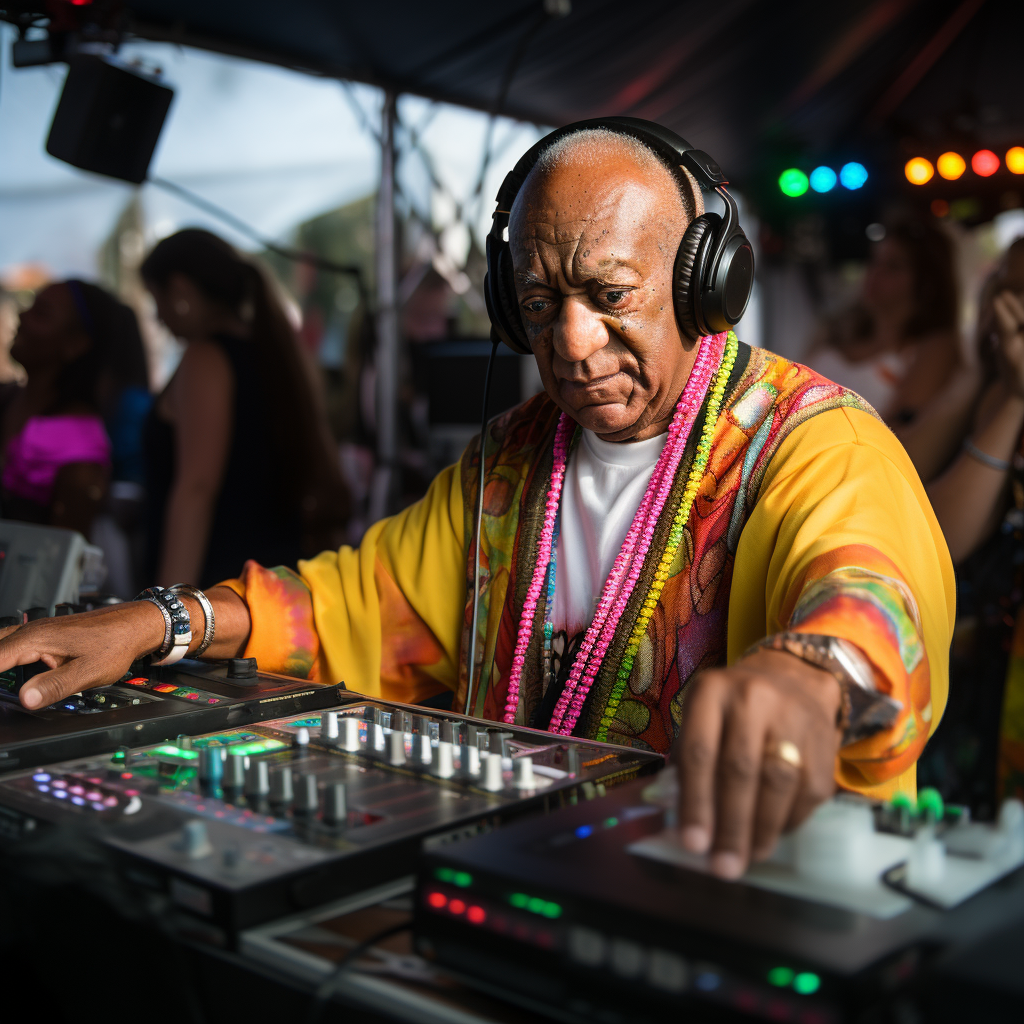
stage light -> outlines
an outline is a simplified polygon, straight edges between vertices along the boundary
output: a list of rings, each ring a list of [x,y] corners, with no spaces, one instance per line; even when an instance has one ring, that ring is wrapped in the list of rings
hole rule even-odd
[[[934,176],[934,169],[931,162],[921,157],[916,157],[909,160],[905,166],[905,174],[908,181],[915,185],[924,185]]]
[[[809,184],[807,175],[799,169],[791,168],[783,171],[778,180],[780,190],[786,195],[792,197],[798,197],[807,192]]]
[[[971,165],[974,172],[980,176],[987,177],[992,175],[998,170],[1000,163],[998,156],[990,150],[983,149],[976,152],[971,159]]]
[[[833,189],[837,181],[837,175],[830,167],[824,166],[819,166],[812,171],[809,178],[810,187],[815,191],[819,193],[826,193]]]
[[[856,190],[862,187],[866,182],[868,178],[868,173],[865,167],[859,162],[852,161],[845,164],[840,170],[839,177],[841,183],[847,190]]]
[[[936,165],[939,175],[946,180],[956,180],[960,178],[966,169],[966,162],[960,154],[951,151],[946,152],[939,156]]]
[[[1005,157],[1005,162],[1008,169],[1015,174],[1024,174],[1024,147],[1016,146],[1008,150]]]

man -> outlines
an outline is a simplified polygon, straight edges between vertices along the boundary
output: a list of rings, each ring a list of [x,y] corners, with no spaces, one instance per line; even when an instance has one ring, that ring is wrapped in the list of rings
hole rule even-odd
[[[721,876],[734,878],[839,785],[877,797],[914,789],[914,764],[944,705],[954,586],[948,554],[917,477],[900,445],[862,400],[801,367],[722,335],[691,339],[677,323],[672,295],[675,255],[687,226],[703,210],[699,187],[633,138],[602,130],[568,135],[540,157],[512,206],[509,231],[519,309],[546,391],[491,424],[485,442],[484,516],[479,554],[472,545],[479,444],[437,477],[423,501],[370,529],[359,548],[325,553],[293,570],[247,564],[241,577],[209,592],[217,623],[210,656],[254,655],[265,670],[282,671],[404,701],[421,701],[454,689],[458,708],[466,692],[473,575],[482,576],[472,710],[481,716],[674,751],[680,770],[682,839]],[[56,623],[31,623],[0,642],[0,668],[44,658],[57,667],[27,684],[22,700],[32,707],[124,672],[133,657],[159,647],[164,630],[157,609],[133,603]],[[203,621],[199,604],[186,599],[194,624]]]

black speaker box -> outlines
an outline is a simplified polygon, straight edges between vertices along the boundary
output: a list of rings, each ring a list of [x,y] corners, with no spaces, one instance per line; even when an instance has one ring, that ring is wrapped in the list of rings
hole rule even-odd
[[[45,147],[49,154],[79,168],[137,184],[143,182],[173,96],[173,91],[147,75],[95,55],[79,55],[72,58]]]

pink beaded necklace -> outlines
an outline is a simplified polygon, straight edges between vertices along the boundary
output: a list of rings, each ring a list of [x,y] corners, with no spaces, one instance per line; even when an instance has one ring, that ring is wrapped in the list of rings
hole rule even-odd
[[[725,333],[703,338],[689,378],[676,407],[665,444],[643,498],[602,591],[596,611],[573,664],[568,681],[554,709],[549,730],[567,735],[572,731],[637,582],[694,423],[722,357],[727,337]],[[522,675],[538,603],[553,555],[553,539],[574,422],[563,412],[556,427],[552,469],[533,575],[523,605],[511,667],[503,721],[513,725],[518,708]]]

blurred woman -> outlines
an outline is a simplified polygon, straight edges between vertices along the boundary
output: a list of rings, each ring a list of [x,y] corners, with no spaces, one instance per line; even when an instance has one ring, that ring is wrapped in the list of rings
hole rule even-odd
[[[125,371],[136,359],[144,359],[137,323],[131,310],[98,286],[71,279],[42,289],[21,319],[10,353],[28,374],[25,385],[9,384],[0,388],[0,450],[3,454],[0,494],[3,517],[76,529],[89,537],[93,520],[105,497],[111,472],[112,450],[104,419],[118,416],[118,404],[125,389]]]
[[[863,396],[900,438],[924,480],[931,478],[951,456],[949,433],[931,423],[935,402],[954,378],[960,359],[957,286],[951,241],[942,231],[928,222],[902,221],[889,225],[883,239],[874,245],[857,304],[827,325],[805,360],[812,368]]]
[[[147,488],[149,507],[149,578],[164,585],[182,581],[207,586],[238,573],[246,559],[253,558],[265,565],[294,564],[297,558],[337,544],[347,513],[347,496],[310,374],[282,305],[264,273],[220,238],[204,230],[186,229],[160,242],[141,265],[142,278],[154,297],[160,319],[187,346],[177,371],[155,404],[146,427]]]

